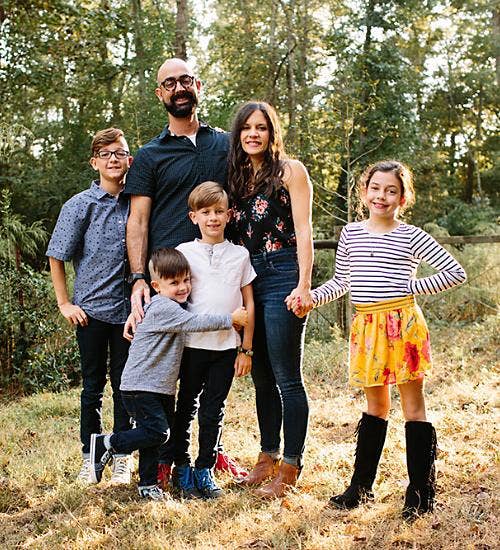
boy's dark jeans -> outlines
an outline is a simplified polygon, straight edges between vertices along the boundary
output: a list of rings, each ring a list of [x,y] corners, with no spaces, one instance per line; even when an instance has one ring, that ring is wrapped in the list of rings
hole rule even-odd
[[[177,465],[190,463],[189,447],[191,436],[191,424],[198,410],[199,434],[199,453],[195,463],[195,468],[213,468],[216,461],[217,449],[222,428],[226,400],[229,393],[234,375],[234,364],[236,356],[236,350],[232,349],[220,351],[189,348],[185,348],[180,371],[180,382],[174,424],[172,430],[172,436],[167,446],[162,448],[161,459],[169,462],[168,455],[172,455]]]
[[[123,391],[122,396],[123,402],[128,413],[136,422],[135,428],[113,434],[110,439],[110,444],[116,453],[128,454],[139,448],[139,486],[145,486],[156,485],[157,479],[159,446],[167,441],[169,434],[169,427],[173,420],[175,404],[175,396],[150,392],[137,392]]]
[[[119,390],[122,372],[128,356],[129,342],[122,336],[124,324],[112,324],[88,317],[88,325],[84,327],[78,326],[76,330],[77,340],[79,345],[83,388],[81,394],[81,410],[80,433],[83,453],[90,453],[90,434],[102,432],[101,412],[103,395],[106,382],[106,376],[108,368],[108,348],[109,350],[109,370],[113,396],[113,432],[125,430],[131,428],[130,417],[124,407]]]

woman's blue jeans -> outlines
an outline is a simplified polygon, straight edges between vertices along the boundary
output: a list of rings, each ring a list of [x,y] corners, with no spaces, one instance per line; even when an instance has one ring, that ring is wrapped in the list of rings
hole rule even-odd
[[[254,351],[252,376],[256,391],[256,404],[261,440],[262,452],[273,453],[279,452],[281,428],[283,424],[284,449],[283,456],[291,462],[300,465],[307,431],[309,411],[308,402],[302,376],[302,361],[306,318],[300,319],[287,309],[283,299],[298,285],[299,272],[295,247],[267,253],[252,254],[251,260],[257,276],[253,283],[256,317],[253,345]]]

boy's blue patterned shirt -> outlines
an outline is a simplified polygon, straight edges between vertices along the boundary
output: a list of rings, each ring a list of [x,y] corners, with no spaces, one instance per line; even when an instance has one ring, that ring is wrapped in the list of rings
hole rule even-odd
[[[129,209],[129,201],[123,191],[117,198],[102,190],[96,180],[89,189],[75,195],[64,204],[60,213],[47,250],[46,255],[62,261],[73,261],[75,277],[73,303],[81,307],[89,316],[108,323],[121,324],[126,321],[130,308],[129,300],[130,289],[126,279],[128,268],[126,256],[126,225]]]

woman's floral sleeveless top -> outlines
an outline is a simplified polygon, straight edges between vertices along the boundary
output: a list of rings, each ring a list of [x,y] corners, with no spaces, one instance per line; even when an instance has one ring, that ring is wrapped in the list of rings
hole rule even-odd
[[[241,200],[232,205],[233,214],[230,224],[230,233],[235,243],[245,246],[249,250],[250,254],[273,251],[296,246],[295,230],[292,216],[290,195],[286,187],[282,186],[270,198],[261,193],[249,198]]]

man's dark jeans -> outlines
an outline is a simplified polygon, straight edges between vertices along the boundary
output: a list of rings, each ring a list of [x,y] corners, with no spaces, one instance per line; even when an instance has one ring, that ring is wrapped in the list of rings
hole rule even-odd
[[[84,327],[78,326],[76,330],[77,339],[80,351],[82,378],[80,434],[82,445],[82,451],[86,454],[90,452],[90,434],[102,432],[102,423],[101,418],[102,402],[108,368],[108,349],[109,351],[109,372],[113,395],[113,432],[130,429],[130,417],[124,407],[119,390],[122,372],[128,356],[129,343],[123,336],[123,324],[111,324],[88,317],[88,325]]]
[[[222,427],[226,400],[229,393],[234,375],[234,364],[236,356],[236,350],[232,349],[220,351],[189,348],[185,348],[180,371],[180,383],[177,401],[174,425],[172,431],[172,437],[161,459],[165,459],[165,455],[172,454],[177,465],[190,463],[189,447],[191,438],[191,424],[198,410],[199,436],[199,453],[195,463],[196,468],[213,468],[216,461],[218,444]]]
[[[256,405],[261,438],[261,450],[270,453],[280,452],[280,432],[283,424],[284,446],[283,456],[299,464],[302,458],[307,430],[309,409],[307,396],[302,377],[302,361],[306,318],[300,319],[287,309],[283,299],[297,286],[299,274],[295,248],[287,248],[272,252],[252,255],[251,260],[257,276],[253,283],[256,317],[253,344],[254,354],[251,374],[256,390]]]
[[[175,396],[150,392],[140,392],[122,391],[123,402],[128,413],[136,422],[135,428],[115,433],[111,436],[110,443],[114,451],[120,454],[128,454],[135,450],[139,449],[139,486],[148,486],[157,484],[158,456],[160,446],[167,441],[174,414]]]

